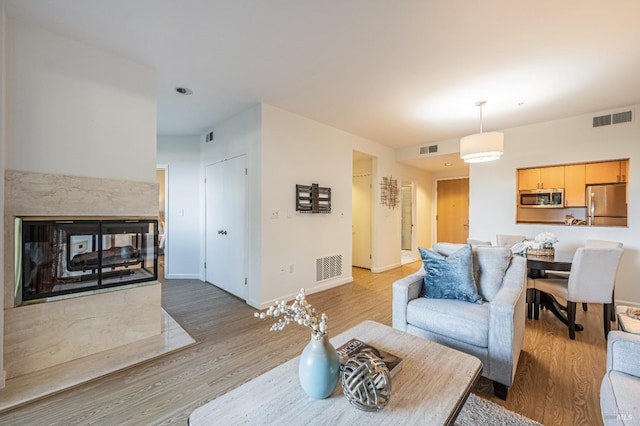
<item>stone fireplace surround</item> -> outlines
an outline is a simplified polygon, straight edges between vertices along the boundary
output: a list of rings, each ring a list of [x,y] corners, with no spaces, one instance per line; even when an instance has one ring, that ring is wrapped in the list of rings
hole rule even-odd
[[[161,284],[157,280],[97,294],[89,294],[25,306],[15,306],[14,252],[15,248],[14,221],[16,217],[30,216],[47,217],[156,218],[158,213],[158,183],[72,176],[5,170],[5,215],[4,308],[4,363],[8,392],[11,382],[30,375],[102,353],[108,353],[112,356],[113,351],[162,335],[169,321],[177,325],[161,308]]]

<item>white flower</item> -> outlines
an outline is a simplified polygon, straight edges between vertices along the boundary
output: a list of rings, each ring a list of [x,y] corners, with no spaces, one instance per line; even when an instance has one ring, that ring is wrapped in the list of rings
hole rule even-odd
[[[535,241],[539,243],[548,243],[552,244],[558,242],[558,240],[553,233],[549,232],[543,232],[535,236]]]
[[[327,322],[328,318],[325,313],[322,313],[319,320],[314,308],[306,301],[305,292],[304,288],[302,288],[291,305],[287,305],[285,301],[276,301],[274,305],[268,308],[266,312],[254,313],[254,316],[263,320],[269,317],[273,318],[280,317],[277,322],[272,325],[271,331],[282,331],[285,326],[291,322],[295,322],[299,324],[310,328],[315,338],[319,338],[326,334],[327,330]]]

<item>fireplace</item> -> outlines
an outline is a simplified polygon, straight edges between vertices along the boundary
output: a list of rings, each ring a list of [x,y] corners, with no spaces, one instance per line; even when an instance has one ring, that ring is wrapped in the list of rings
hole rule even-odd
[[[110,288],[157,280],[157,264],[158,236],[157,219],[55,219],[22,217],[16,219],[16,306],[37,302],[64,298],[77,293],[95,292]]]

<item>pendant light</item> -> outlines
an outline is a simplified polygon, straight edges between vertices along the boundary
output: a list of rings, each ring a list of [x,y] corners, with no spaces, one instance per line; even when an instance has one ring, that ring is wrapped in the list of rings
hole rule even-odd
[[[460,143],[460,156],[466,163],[474,163],[492,161],[500,158],[503,154],[504,138],[504,134],[500,132],[489,132],[483,133],[482,128],[482,108],[486,103],[486,101],[478,101],[475,105],[480,108],[480,133],[475,134],[461,138]]]

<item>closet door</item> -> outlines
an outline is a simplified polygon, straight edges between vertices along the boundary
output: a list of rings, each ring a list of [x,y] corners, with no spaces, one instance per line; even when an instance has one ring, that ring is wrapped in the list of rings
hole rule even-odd
[[[248,288],[246,284],[246,238],[248,225],[247,194],[246,156],[242,155],[210,165],[205,168],[206,181],[205,186],[206,265],[205,274],[206,281],[236,296],[246,300],[248,293]]]

